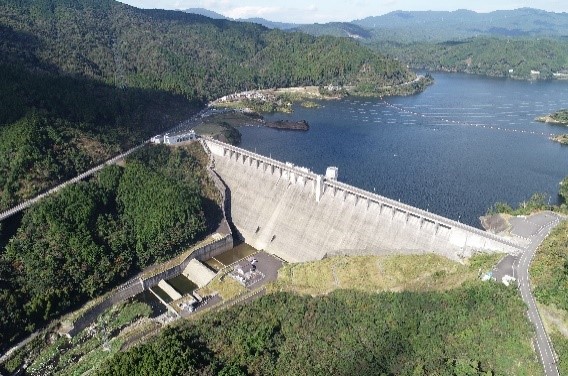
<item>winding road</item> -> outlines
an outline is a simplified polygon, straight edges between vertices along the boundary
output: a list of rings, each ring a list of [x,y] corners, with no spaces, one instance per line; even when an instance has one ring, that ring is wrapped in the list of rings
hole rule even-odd
[[[561,218],[555,215],[551,215],[549,222],[541,227],[531,238],[530,244],[526,248],[522,255],[516,260],[513,266],[518,282],[519,289],[523,300],[526,304],[528,308],[528,318],[535,328],[535,348],[542,362],[546,376],[559,376],[559,372],[556,363],[557,357],[550,340],[546,332],[540,315],[537,308],[535,299],[531,290],[529,274],[529,267],[538,247],[554,227],[560,222]]]

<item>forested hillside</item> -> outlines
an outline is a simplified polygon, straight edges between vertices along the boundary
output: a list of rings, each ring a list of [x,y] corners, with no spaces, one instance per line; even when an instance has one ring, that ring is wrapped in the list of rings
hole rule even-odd
[[[330,84],[355,84],[369,91],[378,86],[396,84],[413,79],[414,75],[398,63],[380,56],[350,40],[330,37],[317,38],[304,34],[272,31],[259,25],[212,19],[182,12],[137,9],[112,0],[5,0],[0,3],[0,210],[5,209],[50,187],[165,129],[190,116],[203,101],[247,88]]]
[[[204,234],[208,225],[217,226],[217,212],[209,210],[206,217],[203,210],[215,199],[213,185],[208,179],[204,166],[206,158],[198,143],[189,148],[170,149],[165,146],[146,147],[128,159],[125,167],[109,166],[98,173],[88,182],[81,182],[64,188],[56,195],[48,197],[26,211],[20,226],[0,256],[0,346],[2,350],[15,339],[38,328],[44,323],[97,296],[147,266],[173,257],[180,251],[180,247],[191,243]]]
[[[302,25],[297,28],[312,35],[349,35],[355,38],[361,39],[362,43],[381,53],[398,60],[414,69],[424,69],[434,71],[460,72],[498,77],[509,77],[517,79],[537,79],[568,78],[568,15],[564,13],[556,13],[527,8],[499,11],[487,13],[477,13],[469,10],[445,11],[418,11],[412,12],[398,11],[379,16],[356,20],[349,23],[337,23]],[[539,75],[531,75],[531,71],[539,71]]]
[[[14,65],[0,64],[0,211],[49,188],[59,182],[74,176],[132,146],[191,115],[197,106],[181,96],[157,91],[137,89],[118,89],[106,84],[90,80],[28,71]]]
[[[558,366],[561,375],[568,374],[568,250],[568,221],[559,224],[540,245],[530,269],[531,279],[535,296],[539,304],[540,313],[547,326],[547,330],[553,342],[555,351],[559,358]],[[568,202],[568,178],[564,178],[560,194],[564,202]]]
[[[542,371],[531,345],[531,329],[525,318],[525,307],[515,290],[499,285],[478,283],[445,292],[417,293],[368,293],[340,290],[321,297],[301,296],[284,293],[272,294],[244,306],[213,314],[198,321],[198,325],[186,324],[167,330],[157,338],[129,351],[117,354],[98,371],[97,375],[179,375],[184,374],[207,375],[477,375],[537,375]]]
[[[379,16],[373,16],[351,22],[357,25],[373,30],[378,40],[397,40],[403,42],[440,42],[481,36],[508,37],[559,37],[568,36],[568,14],[551,12],[530,8],[521,8],[513,10],[501,10],[485,13],[462,9],[454,11],[397,11]]]
[[[370,42],[371,46],[382,53],[409,64],[412,68],[454,72],[461,72],[499,77],[509,77],[523,79],[531,78],[531,70],[541,72],[538,76],[532,76],[532,78],[545,79],[552,79],[555,73],[563,73],[568,75],[568,40],[562,39],[496,38],[480,37],[463,40],[434,43],[417,43],[407,44],[390,42]]]
[[[286,33],[253,24],[211,19],[186,12],[136,9],[112,0],[80,0],[76,1],[54,0],[8,0],[0,9],[0,23],[8,37],[1,50],[3,61],[23,60],[28,66],[100,79],[121,86],[159,89],[182,94],[191,98],[211,99],[237,90],[260,86],[265,87],[298,85],[341,84],[357,84],[360,80],[372,78],[378,84],[400,83],[414,76],[398,63],[381,57],[350,40],[325,37],[319,39],[300,33]]]

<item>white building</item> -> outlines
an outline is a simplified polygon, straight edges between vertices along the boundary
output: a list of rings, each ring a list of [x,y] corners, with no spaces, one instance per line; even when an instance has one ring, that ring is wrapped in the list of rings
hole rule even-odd
[[[338,167],[332,166],[331,166],[327,168],[325,177],[329,180],[337,180],[338,178]]]
[[[161,143],[169,145],[180,143],[188,141],[193,141],[197,139],[197,135],[193,129],[192,130],[170,134],[169,132],[164,135],[157,135],[151,138],[151,142],[157,144],[161,144]]]

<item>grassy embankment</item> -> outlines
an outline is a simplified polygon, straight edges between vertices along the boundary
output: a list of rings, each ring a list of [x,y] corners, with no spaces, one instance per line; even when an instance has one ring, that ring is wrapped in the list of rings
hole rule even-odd
[[[440,291],[460,287],[464,282],[475,280],[479,275],[480,271],[487,271],[498,261],[501,255],[480,255],[471,259],[467,265],[463,265],[440,256],[435,255],[411,256],[381,256],[333,257],[319,261],[296,264],[286,264],[279,273],[279,278],[270,287],[270,291],[284,291],[302,294],[317,295],[326,294],[337,289],[353,289],[367,292],[390,291]]]
[[[568,222],[564,221],[556,227],[540,246],[532,263],[530,271],[531,279],[535,296],[539,305],[539,310],[544,321],[547,331],[550,335],[554,348],[558,355],[560,374],[568,374]]]

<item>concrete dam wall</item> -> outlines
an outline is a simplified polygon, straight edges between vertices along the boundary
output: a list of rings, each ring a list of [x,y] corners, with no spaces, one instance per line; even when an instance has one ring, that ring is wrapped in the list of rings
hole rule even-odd
[[[518,245],[506,239],[448,219],[313,173],[307,169],[284,163],[214,140],[205,140],[214,160],[214,168],[227,186],[230,194],[230,210],[232,222],[246,242],[258,249],[266,250],[290,262],[299,262],[320,259],[327,255],[340,254],[405,254],[436,253],[456,260],[469,257],[476,252],[491,252],[516,253],[521,249]]]

